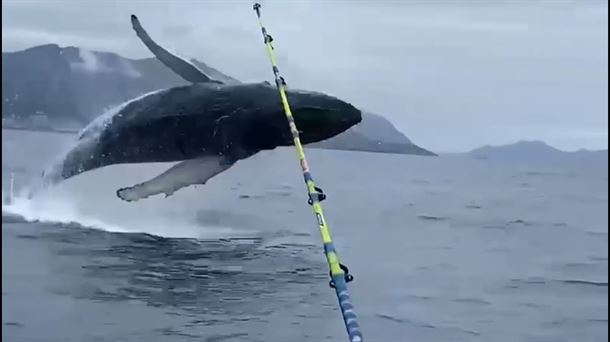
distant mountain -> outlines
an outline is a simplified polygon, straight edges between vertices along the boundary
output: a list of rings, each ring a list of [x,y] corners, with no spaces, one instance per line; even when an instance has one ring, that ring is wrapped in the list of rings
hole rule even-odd
[[[311,144],[308,146],[318,148],[344,150],[375,152],[402,154],[408,154],[430,156],[437,155],[414,144],[394,127],[391,123],[384,118],[378,115],[366,112],[361,123],[340,135],[322,142]]]
[[[476,159],[485,160],[519,161],[556,162],[591,162],[608,163],[608,150],[598,150],[596,151],[582,150],[571,152],[562,151],[540,141],[521,141],[511,144],[496,146],[485,146],[478,148],[466,153],[466,155]]]
[[[159,89],[188,84],[154,58],[138,59],[129,59],[110,52],[90,51],[73,47],[60,47],[55,44],[48,44],[19,51],[2,53],[2,109],[3,127],[18,127],[32,129],[80,129],[107,109],[148,92]],[[415,145],[392,125],[388,120],[378,115],[366,113],[360,124],[338,136],[314,145],[319,148],[408,154],[431,155],[435,154]],[[241,82],[197,60],[190,61],[214,78],[230,84],[237,84]]]

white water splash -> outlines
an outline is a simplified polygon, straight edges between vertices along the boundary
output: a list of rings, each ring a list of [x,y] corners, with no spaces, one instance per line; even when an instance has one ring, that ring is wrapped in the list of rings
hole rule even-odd
[[[82,175],[43,190],[30,199],[27,195],[29,191],[26,187],[18,192],[11,203],[2,202],[3,215],[20,221],[56,224],[77,224],[83,227],[119,233],[142,233],[171,238],[217,239],[222,238],[251,236],[259,234],[249,229],[237,229],[233,227],[216,224],[202,223],[196,214],[202,209],[193,198],[201,196],[196,189],[188,189],[181,194],[166,198],[158,196],[134,203],[127,203],[117,198],[113,190],[122,186],[124,182],[135,182],[139,176],[155,172],[142,165],[123,165],[118,167],[95,170],[88,175]],[[122,177],[116,177],[120,173]]]
[[[150,212],[132,209],[129,215],[125,215],[125,211],[120,211],[114,216],[104,218],[105,214],[93,213],[88,213],[80,207],[77,200],[62,196],[47,194],[30,199],[24,196],[16,196],[11,203],[2,203],[3,216],[17,218],[21,221],[32,223],[38,222],[52,224],[77,224],[82,227],[118,233],[143,233],[170,238],[196,238],[213,239],[247,235],[251,236],[252,232],[239,231],[230,227],[212,226],[202,226],[184,216],[169,215],[161,210],[154,210],[156,215]]]
[[[40,197],[35,200],[29,199],[24,196],[19,196],[12,199],[11,203],[3,203],[2,208],[3,216],[6,214],[19,217],[28,222],[58,223],[65,224],[77,223],[82,226],[115,232],[126,232],[130,231],[120,227],[108,224],[98,219],[80,214],[74,204],[67,201],[61,201],[53,200],[47,197]]]

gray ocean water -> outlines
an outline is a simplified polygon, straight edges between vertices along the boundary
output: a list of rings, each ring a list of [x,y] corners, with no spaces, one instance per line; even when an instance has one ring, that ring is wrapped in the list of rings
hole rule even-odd
[[[168,198],[155,197],[136,203],[124,203],[115,197],[115,189],[145,180],[170,165],[125,165],[106,168],[76,177],[31,202],[17,196],[10,206],[3,205],[2,242],[2,341],[225,341],[347,341],[333,292],[328,286],[328,274],[315,221],[307,203],[298,164],[291,149],[279,149],[241,162],[206,185],[185,189]],[[577,165],[521,165],[447,157],[436,158],[334,151],[307,150],[315,179],[329,196],[323,206],[341,258],[356,278],[349,286],[366,341],[606,341],[608,337],[608,170]],[[69,136],[3,130],[3,196],[8,193],[12,171],[16,192],[69,142]]]

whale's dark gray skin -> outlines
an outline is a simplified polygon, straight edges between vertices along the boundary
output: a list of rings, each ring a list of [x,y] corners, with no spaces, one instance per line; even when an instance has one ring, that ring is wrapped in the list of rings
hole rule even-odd
[[[248,84],[228,85],[210,78],[192,64],[173,55],[155,43],[144,30],[136,17],[132,15],[132,25],[138,36],[160,61],[182,77],[195,84],[158,91],[130,101],[109,114],[99,118],[83,130],[75,147],[45,175],[45,179],[57,182],[97,168],[115,164],[129,163],[180,162],[162,174],[146,182],[118,190],[116,195],[123,200],[133,201],[164,192],[167,197],[181,188],[194,184],[203,184],[214,176],[230,167],[238,161],[249,157],[260,151],[294,144],[277,89],[266,82]],[[306,144],[320,141],[336,136],[361,121],[361,111],[345,101],[317,92],[289,90],[287,94],[302,143]]]

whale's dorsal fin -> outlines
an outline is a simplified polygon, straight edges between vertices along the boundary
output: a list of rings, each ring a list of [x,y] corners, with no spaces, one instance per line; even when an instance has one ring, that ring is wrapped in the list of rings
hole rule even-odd
[[[135,15],[131,15],[132,26],[137,35],[150,51],[166,66],[187,81],[194,83],[204,83],[208,82],[219,83],[223,83],[212,79],[194,65],[189,62],[174,55],[156,43],[148,34],[144,29]]]

